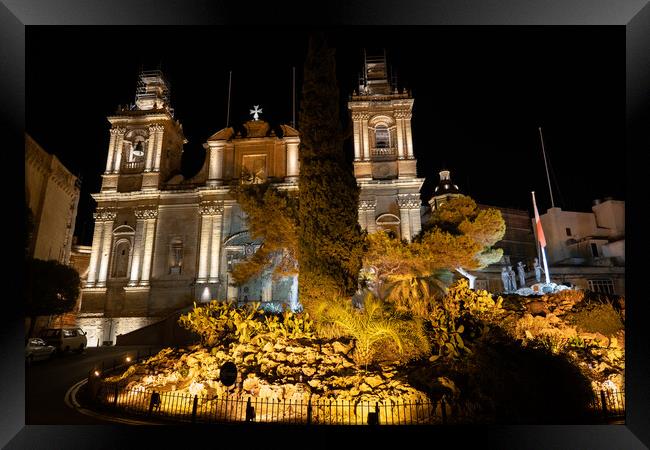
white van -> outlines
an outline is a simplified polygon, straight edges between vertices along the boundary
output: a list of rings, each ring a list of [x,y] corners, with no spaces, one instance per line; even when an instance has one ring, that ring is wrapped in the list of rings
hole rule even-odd
[[[58,352],[77,351],[82,353],[87,344],[86,333],[79,328],[66,328],[62,329],[46,329],[41,332],[41,337],[47,344],[55,347]]]

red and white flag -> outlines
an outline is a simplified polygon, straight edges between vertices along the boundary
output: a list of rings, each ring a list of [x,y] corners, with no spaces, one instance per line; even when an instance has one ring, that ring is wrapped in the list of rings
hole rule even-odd
[[[541,221],[538,212],[536,205],[534,192],[533,190],[532,194],[534,210],[535,221],[538,240],[542,248],[546,247],[546,242],[542,227]]]

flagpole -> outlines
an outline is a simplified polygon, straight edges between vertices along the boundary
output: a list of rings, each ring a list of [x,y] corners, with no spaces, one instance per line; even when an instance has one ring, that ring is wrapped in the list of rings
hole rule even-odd
[[[553,209],[555,207],[554,202],[551,186],[548,167],[547,160],[545,152],[544,144],[541,127],[538,127],[539,132],[540,136],[541,144],[543,152],[543,156],[545,164],[547,179],[550,195],[552,205]]]
[[[536,206],[535,195],[534,191],[531,192],[533,202],[537,234],[539,246],[541,250],[544,268],[545,274],[546,284],[550,284],[550,276],[547,261],[545,249],[546,243],[545,237],[543,235],[543,230],[541,226],[541,221],[539,217],[538,211]],[[542,245],[542,241],[545,243]]]
[[[229,78],[228,93],[227,112],[227,118],[226,129],[229,125],[230,109],[231,91],[232,71],[233,70],[229,71]]]
[[[295,99],[295,67],[296,66],[292,67],[292,127],[296,129]]]

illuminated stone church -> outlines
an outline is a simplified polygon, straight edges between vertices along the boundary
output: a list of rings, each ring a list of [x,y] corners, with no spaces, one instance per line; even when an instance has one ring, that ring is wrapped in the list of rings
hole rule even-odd
[[[298,190],[300,137],[297,130],[285,124],[275,128],[259,118],[258,106],[250,112],[255,116],[240,128],[228,127],[213,134],[203,146],[206,151],[205,163],[195,176],[185,179],[181,173],[181,158],[186,138],[170,104],[169,86],[160,70],[140,73],[135,103],[106,118],[111,125],[106,164],[100,192],[92,195],[97,203],[94,232],[87,279],[83,288],[78,324],[88,333],[89,346],[115,342],[116,337],[160,320],[197,302],[224,299],[240,302],[261,301],[267,307],[276,308],[283,304],[295,305],[297,292],[295,276],[273,280],[270,270],[240,287],[232,282],[231,270],[238,261],[254,253],[262,243],[248,235],[245,214],[230,193],[232,186],[239,183],[273,183],[279,190]],[[389,83],[385,56],[366,55],[363,81],[348,103],[354,126],[354,173],[360,187],[359,222],[369,233],[385,228],[401,239],[411,240],[421,229],[421,203],[419,191],[425,179],[417,178],[410,123],[414,99],[407,92],[400,92]]]
[[[207,152],[204,165],[195,176],[186,180],[180,172],[181,157],[186,139],[170,105],[168,84],[160,71],[140,73],[135,103],[107,118],[111,125],[106,164],[100,193],[92,194],[97,203],[92,248],[87,279],[83,288],[79,324],[88,334],[90,344],[115,342],[115,337],[154,322],[192,303],[218,298],[238,301],[289,302],[293,291],[290,278],[273,281],[270,272],[238,288],[232,282],[229,271],[237,261],[256,251],[262,242],[252,240],[247,231],[246,216],[230,193],[231,185],[241,182],[256,183],[271,181],[279,189],[298,190],[298,150],[300,141],[298,133],[292,126],[280,125],[276,130],[258,117],[257,106],[254,120],[247,121],[239,132],[230,126],[211,135],[203,146]]]

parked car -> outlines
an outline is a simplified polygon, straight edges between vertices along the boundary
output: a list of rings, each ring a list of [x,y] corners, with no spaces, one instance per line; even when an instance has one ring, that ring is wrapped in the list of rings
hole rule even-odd
[[[26,362],[31,364],[34,361],[44,359],[49,359],[54,353],[56,349],[53,345],[47,345],[43,339],[37,338],[30,338],[27,342],[25,349],[25,354]]]
[[[82,353],[87,344],[86,333],[79,328],[66,328],[62,329],[46,329],[42,331],[41,337],[46,343],[55,347],[57,352],[77,351]]]

